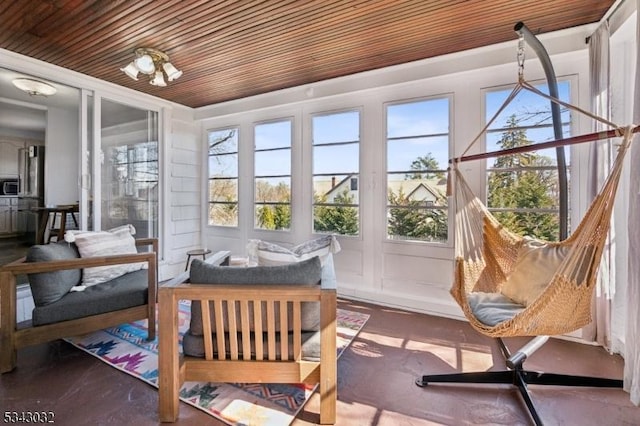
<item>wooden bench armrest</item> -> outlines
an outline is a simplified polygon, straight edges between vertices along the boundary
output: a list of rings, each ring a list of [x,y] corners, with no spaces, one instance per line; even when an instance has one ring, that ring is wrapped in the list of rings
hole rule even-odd
[[[156,238],[136,238],[135,241],[136,246],[143,246],[148,245],[152,246],[152,251],[157,253],[158,251],[158,239]]]
[[[146,262],[151,268],[151,263],[157,264],[157,258],[158,240],[155,238],[145,238],[141,239],[136,239],[136,246],[152,245],[154,251],[137,253],[112,255],[107,256],[81,257],[74,259],[32,262],[27,262],[25,257],[13,262],[0,267],[0,272],[9,272],[15,275],[57,271],[73,269],[82,269],[90,267],[106,266],[131,263]]]
[[[8,272],[14,275],[49,272],[72,269],[83,269],[89,267],[107,266],[112,265],[134,263],[140,262],[155,263],[156,257],[156,252],[144,252],[146,253],[127,254],[113,255],[50,261],[28,262],[24,261],[11,263],[0,267],[0,272]]]

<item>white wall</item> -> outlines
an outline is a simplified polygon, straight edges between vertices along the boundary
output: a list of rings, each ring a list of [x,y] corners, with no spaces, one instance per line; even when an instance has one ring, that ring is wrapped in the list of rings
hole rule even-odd
[[[168,198],[164,204],[166,207],[164,211],[168,222],[168,233],[171,237],[165,241],[167,245],[166,250],[167,255],[165,260],[170,267],[167,271],[169,276],[173,276],[183,271],[185,264],[187,251],[201,246],[202,227],[201,188],[202,177],[201,173],[203,158],[201,154],[200,129],[199,123],[195,123],[191,114],[183,117],[175,116],[171,121],[169,135],[166,148],[167,167],[165,171],[166,179],[166,193]]]
[[[450,96],[453,104],[452,151],[458,156],[483,126],[483,89],[515,83],[517,79],[515,34],[513,42],[305,86],[198,109],[195,116],[203,123],[201,155],[206,158],[206,130],[240,126],[240,229],[204,226],[204,243],[210,248],[232,250],[233,254],[244,255],[248,238],[259,238],[288,245],[294,245],[312,237],[310,209],[293,207],[293,226],[291,232],[273,231],[257,231],[252,229],[252,124],[259,121],[286,117],[294,119],[293,157],[298,159],[293,166],[292,186],[294,195],[293,205],[307,205],[311,186],[310,167],[311,162],[310,117],[314,113],[351,108],[361,109],[364,124],[361,135],[360,174],[360,190],[361,231],[358,237],[338,237],[343,250],[335,258],[340,294],[347,297],[439,315],[462,318],[461,311],[448,293],[452,282],[453,243],[436,245],[426,243],[390,241],[386,239],[385,224],[385,166],[384,103],[438,95]],[[557,76],[573,76],[573,102],[589,107],[584,90],[588,88],[586,38],[593,28],[583,27],[547,35],[540,39],[549,51]],[[529,48],[525,65],[525,75],[528,80],[544,79],[543,71],[533,52]],[[465,172],[477,185],[485,179],[481,165],[465,163]],[[577,217],[583,209],[579,186],[572,199],[572,212]],[[578,120],[575,131],[585,131],[586,120]],[[206,200],[203,198],[202,215],[206,218]],[[581,160],[580,152],[575,150],[576,166]],[[204,163],[202,174],[206,177],[207,171]],[[473,189],[479,192],[482,188],[478,185]]]

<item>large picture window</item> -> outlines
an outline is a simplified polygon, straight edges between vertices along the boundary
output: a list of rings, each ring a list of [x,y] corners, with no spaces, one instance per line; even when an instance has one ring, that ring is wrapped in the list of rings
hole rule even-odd
[[[209,202],[208,225],[238,227],[238,184],[239,180],[238,171],[238,128],[227,128],[229,129],[213,130],[208,132],[208,168],[209,172],[208,185],[208,194]]]
[[[550,241],[557,241],[559,237],[559,187],[556,148],[498,157],[487,160],[487,205],[497,219],[510,230],[516,233]],[[486,136],[487,151],[494,151],[554,140],[554,133],[550,102],[546,99],[527,91],[522,91],[507,106],[488,129]],[[512,89],[486,91],[486,121],[491,119],[510,93]],[[571,132],[569,109],[561,108],[561,116],[563,137],[569,137]],[[570,81],[558,81],[558,90],[560,99],[570,103]],[[570,163],[570,149],[564,146],[564,155],[568,167]],[[540,90],[548,94],[547,85],[535,85]],[[568,182],[571,176],[567,175]]]
[[[391,240],[410,240],[443,243],[448,241],[448,206],[446,194],[447,167],[449,155],[449,98],[434,98],[424,100],[391,104],[386,106],[387,189],[387,238]]]
[[[346,111],[337,113],[319,114],[312,117],[313,171],[313,189],[314,193],[313,206],[313,230],[317,233],[332,233],[344,235],[359,235],[359,156],[360,134],[360,111]]]
[[[289,230],[291,225],[291,158],[292,136],[292,121],[287,119],[278,121],[256,124],[254,128],[254,176],[255,180],[254,189],[255,228],[270,230]]]

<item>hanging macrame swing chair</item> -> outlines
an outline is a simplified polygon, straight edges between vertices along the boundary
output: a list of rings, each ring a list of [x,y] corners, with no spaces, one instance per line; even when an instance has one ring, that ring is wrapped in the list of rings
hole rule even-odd
[[[498,222],[488,209],[472,192],[462,173],[454,162],[456,214],[456,245],[454,283],[451,292],[473,327],[486,336],[495,337],[557,335],[577,330],[591,322],[591,301],[598,268],[609,228],[612,211],[625,156],[633,135],[633,127],[622,128],[614,127],[614,136],[622,137],[614,163],[606,180],[579,225],[567,239],[559,242],[549,242],[521,236],[510,231]],[[518,86],[548,97],[523,80]]]
[[[484,335],[496,338],[505,357],[508,370],[434,375],[425,375],[415,381],[418,386],[425,386],[431,383],[480,383],[511,384],[517,386],[535,423],[543,424],[527,391],[527,384],[571,386],[622,387],[622,380],[543,373],[524,370],[522,365],[527,358],[544,344],[550,335],[559,335],[579,329],[591,322],[591,303],[599,265],[609,229],[612,210],[625,156],[637,127],[632,126],[624,128],[543,93],[522,78],[523,74],[509,97],[461,157],[451,161],[456,210],[454,283],[450,292],[462,309],[471,326]],[[609,175],[579,225],[567,239],[559,242],[547,242],[517,235],[501,225],[469,187],[459,167],[461,161],[505,155],[610,138],[622,138]],[[612,130],[493,153],[464,156],[469,149],[486,131],[495,119],[521,90],[527,90],[572,110],[577,111],[609,126]],[[513,336],[537,336],[513,356],[501,339]]]

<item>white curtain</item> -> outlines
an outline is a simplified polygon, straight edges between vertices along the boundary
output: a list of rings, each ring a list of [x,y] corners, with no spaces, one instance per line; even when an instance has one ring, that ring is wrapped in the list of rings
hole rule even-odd
[[[583,339],[590,341],[594,341],[611,351],[611,305],[615,289],[616,281],[614,264],[615,260],[615,226],[613,222],[605,245],[600,266],[592,310],[593,322],[583,329]],[[610,38],[608,21],[604,21],[594,33],[589,37],[589,59],[591,112],[608,120],[611,120],[610,91]],[[589,173],[590,179],[587,184],[588,194],[591,200],[597,195],[610,170],[612,159],[611,144],[610,140],[604,140],[593,142],[589,155]],[[594,120],[594,131],[608,130],[604,123]]]
[[[625,362],[624,373],[624,389],[629,392],[631,401],[636,405],[640,405],[640,269],[639,265],[640,251],[640,169],[640,138],[637,134],[632,143],[630,153],[631,168],[630,173],[629,208],[629,251],[628,260],[629,264],[627,298],[627,314],[624,358]],[[636,124],[640,123],[640,55],[636,55],[633,120]],[[640,0],[636,0],[636,53],[640,44],[640,26],[639,22],[640,6]]]

